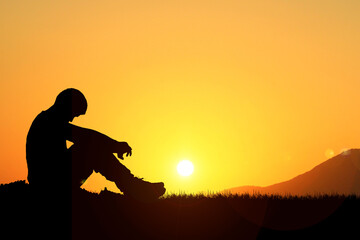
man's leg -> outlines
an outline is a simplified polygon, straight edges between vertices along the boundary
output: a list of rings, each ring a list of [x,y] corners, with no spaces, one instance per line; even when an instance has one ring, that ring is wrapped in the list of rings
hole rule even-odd
[[[74,144],[69,149],[69,154],[71,159],[72,181],[72,186],[74,190],[77,190],[86,180],[92,173],[93,171],[93,167],[91,166],[91,162],[88,161],[91,160],[91,154],[88,154],[85,150],[85,149],[78,145]]]
[[[130,171],[130,170],[120,163],[118,159],[111,153],[96,152],[88,149],[73,145],[71,148],[73,165],[72,169],[73,175],[73,186],[80,187],[91,174],[93,170],[103,175],[107,180],[115,182],[116,186],[126,195],[132,196],[136,198],[157,198],[165,193],[164,183],[150,183],[135,177]]]
[[[108,180],[115,182],[134,177],[129,170],[122,164],[118,160],[113,154],[109,153],[100,153],[79,145],[74,144],[69,150],[71,154],[72,158],[72,179],[73,187],[80,187],[92,173],[93,171],[98,172],[104,176]]]

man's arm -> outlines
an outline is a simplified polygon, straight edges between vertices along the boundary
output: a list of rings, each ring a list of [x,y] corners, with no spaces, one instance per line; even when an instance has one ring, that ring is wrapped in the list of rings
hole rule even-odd
[[[100,151],[110,152],[113,153],[117,153],[119,158],[123,159],[123,155],[125,152],[128,156],[132,154],[132,150],[130,146],[125,142],[119,142],[101,133],[94,130],[80,127],[69,123],[66,130],[66,139],[74,143],[82,145],[87,147],[90,149],[97,149]]]

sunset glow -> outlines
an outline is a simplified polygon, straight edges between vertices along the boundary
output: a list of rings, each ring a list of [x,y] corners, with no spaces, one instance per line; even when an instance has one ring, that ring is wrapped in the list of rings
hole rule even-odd
[[[183,176],[189,176],[193,173],[194,169],[194,167],[191,161],[187,160],[182,160],[177,166],[177,170],[180,175]]]
[[[345,149],[359,147],[360,125],[360,96],[360,1],[325,1],[321,0],[267,1],[200,0],[170,1],[23,1],[0,1],[0,108],[2,112],[0,120],[0,184],[28,178],[25,156],[25,138],[35,116],[50,107],[59,93],[66,88],[72,87],[81,90],[88,100],[87,113],[74,119],[73,124],[97,130],[119,141],[127,141],[133,150],[132,156],[120,161],[136,175],[151,181],[163,181],[168,191],[186,190],[190,192],[213,191],[244,185],[264,186],[287,180],[310,169]],[[119,191],[116,186],[95,172],[82,187],[97,192],[106,187],[113,191]],[[175,169],[179,161],[190,156],[195,168],[194,174],[189,178],[179,176]]]

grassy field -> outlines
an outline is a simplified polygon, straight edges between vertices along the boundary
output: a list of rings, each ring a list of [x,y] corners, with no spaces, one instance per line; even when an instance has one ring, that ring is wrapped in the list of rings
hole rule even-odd
[[[67,204],[63,196],[55,194],[45,194],[40,197],[32,193],[28,185],[23,182],[18,182],[0,186],[2,233],[11,234],[13,239],[21,238],[25,235],[29,237],[48,239],[52,236],[72,237],[74,239],[276,239],[321,239],[338,237],[344,239],[360,239],[360,200],[359,196],[329,195],[305,196],[256,195],[223,195],[219,194],[207,195],[168,195],[156,201],[148,202],[126,198],[120,194],[104,191],[99,194],[91,193],[84,190],[72,195],[71,205]]]

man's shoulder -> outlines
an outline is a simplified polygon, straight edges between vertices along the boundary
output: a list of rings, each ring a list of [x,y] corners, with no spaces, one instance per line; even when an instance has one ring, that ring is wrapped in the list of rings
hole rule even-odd
[[[59,119],[48,111],[45,110],[45,111],[40,112],[35,118],[32,125],[36,125],[38,127],[53,127],[59,127],[63,125],[64,125],[64,123],[60,121],[59,120]]]
[[[45,111],[42,111],[35,117],[34,122],[42,121],[49,118],[49,114]]]

